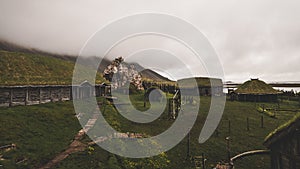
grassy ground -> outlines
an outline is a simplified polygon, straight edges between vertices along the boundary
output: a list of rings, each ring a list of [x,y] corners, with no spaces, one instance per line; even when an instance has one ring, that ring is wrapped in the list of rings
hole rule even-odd
[[[209,108],[210,101],[210,97],[203,97],[201,100],[202,105],[200,109],[199,115],[195,125],[191,132],[191,156],[200,156],[203,152],[207,159],[206,163],[207,169],[214,165],[219,161],[227,159],[226,137],[230,136],[231,157],[233,156],[246,151],[258,149],[266,149],[263,145],[264,138],[272,131],[280,125],[294,116],[295,112],[277,112],[277,118],[271,118],[258,112],[257,112],[255,103],[245,102],[227,102],[223,117],[218,127],[218,135],[216,132],[205,144],[199,144],[197,141],[204,122]],[[139,124],[131,122],[120,116],[112,107],[107,109],[106,117],[109,121],[113,121],[112,125],[116,125],[119,131],[141,132],[151,135],[156,135],[167,129],[172,125],[173,121],[168,119],[166,111],[159,119],[147,124]],[[168,168],[193,168],[194,164],[186,158],[187,146],[187,137],[181,143],[166,153],[168,159],[171,161]],[[258,168],[265,169],[270,168],[270,158],[266,155],[261,155],[257,156],[247,157],[236,161],[235,167],[239,169],[248,169],[250,164],[253,165],[249,168]],[[86,156],[82,154],[75,154],[58,166],[56,168],[66,168],[66,166],[73,164],[73,168],[79,166],[82,168],[97,168],[97,164],[93,165],[89,163],[84,166],[79,159],[74,163],[74,159],[87,158]],[[91,156],[91,161],[99,159],[102,165],[103,158],[98,158],[99,154],[106,154],[106,161],[112,155],[98,148],[97,147]],[[130,99],[135,102],[135,107],[141,110],[143,109],[143,99],[137,96]],[[295,107],[299,104],[296,102],[283,102],[280,107]],[[275,108],[278,104],[264,103],[266,108]],[[264,127],[261,129],[261,116],[264,116]],[[228,127],[229,119],[231,124],[231,129],[230,134]],[[247,129],[247,116],[249,120],[249,132]],[[118,162],[122,165],[122,160]]]
[[[66,102],[62,103],[52,103],[40,105],[23,107],[3,108],[0,109],[0,145],[16,143],[18,148],[15,150],[4,153],[4,157],[8,160],[0,161],[1,164],[10,168],[34,168],[49,161],[56,154],[66,148],[80,127],[78,122],[74,117],[74,111],[72,107],[72,102]],[[209,109],[210,101],[210,97],[201,97],[201,106],[197,120],[191,132],[191,156],[200,156],[203,152],[207,159],[206,164],[207,168],[216,164],[216,162],[227,159],[226,137],[230,136],[231,157],[232,156],[245,151],[257,149],[266,149],[262,144],[265,137],[272,131],[280,125],[284,123],[294,116],[296,112],[276,112],[276,118],[271,118],[258,112],[255,107],[255,103],[243,102],[227,102],[223,116],[217,131],[205,144],[198,144],[198,138]],[[140,160],[126,159],[113,155],[97,146],[93,146],[83,152],[73,154],[59,164],[54,168],[107,168],[124,166],[124,161],[130,160],[135,162]],[[138,124],[130,121],[121,116],[111,105],[107,105],[104,114],[105,118],[118,130],[124,132],[134,132],[145,133],[149,135],[155,135],[167,129],[172,125],[173,121],[168,119],[167,112],[164,112],[159,119],[147,124]],[[166,157],[170,162],[166,168],[193,168],[194,164],[190,160],[186,158],[187,146],[187,137],[182,142],[172,149],[166,152]],[[246,158],[236,161],[235,166],[238,169],[260,168],[265,169],[270,168],[269,161],[269,157],[265,155],[261,155]],[[134,96],[130,99],[135,103],[135,107],[141,110],[148,109],[143,107],[143,98],[140,96]],[[281,107],[298,107],[298,102],[281,102]],[[27,162],[17,165],[15,164],[16,160],[21,158],[28,158]],[[275,108],[278,104],[265,104],[266,108]],[[247,131],[246,118],[249,117],[250,131]],[[261,116],[264,116],[264,128],[260,127]],[[159,162],[160,158],[155,157],[147,160]],[[229,119],[231,124],[231,129],[230,134],[228,127]],[[85,141],[90,141],[87,137]]]
[[[62,103],[52,103],[30,106],[21,106],[9,108],[0,108],[0,144],[1,146],[13,143],[17,145],[16,149],[4,153],[2,158],[7,159],[0,162],[0,164],[4,166],[4,168],[18,168],[22,169],[29,168],[36,168],[41,165],[46,163],[70,144],[74,136],[80,128],[80,126],[74,114],[73,106],[71,102],[66,102]],[[21,160],[26,159],[25,161],[19,164],[15,164],[19,161],[23,161]]]
[[[52,85],[52,84],[59,85],[67,85],[65,84],[71,85],[72,81],[73,72],[75,63],[73,62],[55,58],[51,57],[44,56],[39,54],[31,54],[19,52],[15,52],[1,51],[0,49],[0,85],[45,85],[43,84]],[[104,82],[103,77],[97,73],[96,82]],[[87,73],[83,72],[82,76],[86,76]]]

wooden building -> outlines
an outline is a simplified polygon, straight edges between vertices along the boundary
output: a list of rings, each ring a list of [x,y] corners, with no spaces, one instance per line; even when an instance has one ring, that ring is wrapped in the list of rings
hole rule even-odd
[[[277,129],[273,132],[269,134],[265,140],[264,145],[270,149],[271,161],[271,168],[274,169],[299,169],[300,167],[300,114],[296,116],[291,120]]]
[[[15,86],[0,86],[0,106],[4,106],[29,105],[51,102],[61,101],[77,99],[86,98],[94,96],[98,97],[101,96],[105,96],[110,95],[111,90],[110,85],[105,84],[101,84],[93,86],[89,82],[85,81],[78,85],[37,85]]]
[[[156,87],[154,88],[158,88],[164,92],[175,94],[175,93],[177,89],[176,83],[172,81],[168,82],[163,82],[149,81],[145,81],[145,79],[142,83],[144,90],[146,91],[151,88]]]
[[[256,102],[277,102],[279,92],[271,87],[271,86],[265,83],[265,82],[258,79],[252,79],[248,81],[247,81],[241,85],[239,85],[237,89],[232,92],[229,93],[231,100],[245,101]]]
[[[221,79],[204,77],[193,77],[195,78],[190,78],[182,79],[178,80],[178,87],[182,90],[184,90],[187,94],[192,95],[197,95],[199,94],[201,96],[210,96],[212,95],[219,96],[223,95],[223,84]],[[195,93],[195,88],[198,88],[199,93]],[[194,85],[194,80],[196,80],[196,84],[197,86]]]

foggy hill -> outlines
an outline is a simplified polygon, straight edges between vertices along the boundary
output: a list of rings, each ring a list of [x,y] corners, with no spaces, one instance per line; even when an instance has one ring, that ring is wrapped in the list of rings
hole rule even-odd
[[[65,84],[70,83],[75,62],[76,62],[77,56],[68,55],[64,55],[47,52],[32,48],[28,48],[18,45],[4,41],[0,41],[0,51],[1,69],[0,73],[2,78],[1,77],[0,85],[32,84],[43,84],[47,83],[52,84]],[[163,82],[164,81],[168,82],[172,81],[149,69],[145,69],[137,63],[133,63],[138,71],[142,70],[140,73],[144,79]],[[107,65],[108,65],[112,62],[107,59],[103,59],[98,68],[99,73],[102,73]],[[95,57],[89,57],[85,59],[87,59],[89,63],[95,63],[92,61],[98,59]],[[58,77],[63,76],[65,77]]]

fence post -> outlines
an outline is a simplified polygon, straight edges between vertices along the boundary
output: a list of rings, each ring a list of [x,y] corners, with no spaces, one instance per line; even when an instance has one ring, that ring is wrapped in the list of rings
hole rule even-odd
[[[169,104],[168,108],[169,106],[168,111],[168,115],[169,117],[167,118],[171,119],[172,117],[171,118],[172,114],[172,99],[170,98],[167,100],[169,101],[168,106]]]
[[[70,100],[73,100],[73,87],[71,86],[69,90],[70,91],[69,96],[70,94]],[[98,87],[98,92],[100,93],[101,91],[100,87]],[[98,98],[99,97],[100,97],[101,94],[99,94]]]
[[[228,123],[228,132],[230,135],[231,131],[231,122],[229,118]]]
[[[12,105],[13,97],[13,89],[10,89],[10,98],[9,107],[13,106]]]
[[[264,128],[264,116],[261,116],[261,128]]]
[[[41,99],[42,96],[41,95],[41,87],[39,87],[39,104],[41,104],[42,97]]]
[[[190,155],[190,132],[189,130],[188,136],[187,149],[188,147],[187,152],[187,159],[189,159]]]
[[[203,152],[202,155],[202,169],[205,169],[205,157]]]
[[[144,90],[144,95],[143,102],[144,100],[143,106],[145,109],[146,105],[146,90]]]
[[[250,130],[249,125],[249,118],[247,116],[247,131],[249,131]]]

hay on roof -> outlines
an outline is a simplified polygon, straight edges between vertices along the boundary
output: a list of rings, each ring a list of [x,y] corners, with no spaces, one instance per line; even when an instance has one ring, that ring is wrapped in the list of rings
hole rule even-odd
[[[238,89],[234,91],[239,94],[277,94],[277,91],[263,81],[256,79],[252,79],[248,81],[247,81],[238,87]]]

